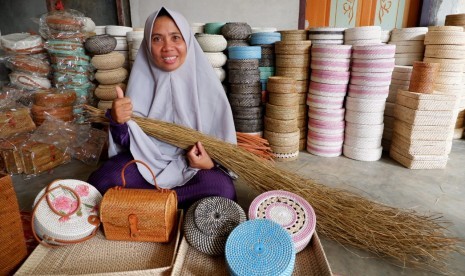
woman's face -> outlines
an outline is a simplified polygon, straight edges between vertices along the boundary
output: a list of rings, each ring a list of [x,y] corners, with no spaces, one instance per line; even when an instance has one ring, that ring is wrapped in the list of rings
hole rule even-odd
[[[164,71],[169,72],[173,71],[180,67],[185,61],[187,53],[187,47],[180,31],[173,20],[168,16],[161,16],[156,18],[152,29],[151,40],[151,49],[153,61],[158,68]]]

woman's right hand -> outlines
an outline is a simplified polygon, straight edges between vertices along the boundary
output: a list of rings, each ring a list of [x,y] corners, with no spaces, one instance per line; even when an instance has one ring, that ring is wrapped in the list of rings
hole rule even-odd
[[[117,98],[113,100],[111,113],[112,119],[116,122],[120,124],[123,124],[130,120],[132,115],[132,111],[133,107],[130,98],[126,97],[124,97],[124,93],[122,89],[120,87],[116,86]]]

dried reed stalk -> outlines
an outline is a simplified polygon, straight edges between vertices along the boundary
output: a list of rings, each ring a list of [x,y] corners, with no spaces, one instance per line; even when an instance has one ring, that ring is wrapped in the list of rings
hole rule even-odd
[[[373,253],[381,257],[390,257],[400,262],[400,266],[406,266],[434,270],[447,273],[447,259],[452,252],[465,253],[461,245],[463,241],[457,238],[445,236],[447,231],[440,216],[428,215],[421,215],[412,210],[405,210],[380,204],[343,190],[327,187],[293,173],[275,167],[272,162],[265,162],[258,157],[234,145],[224,142],[188,128],[156,120],[138,117],[133,117],[134,121],[149,135],[178,147],[186,149],[196,142],[200,140],[211,157],[236,173],[245,180],[247,184],[260,192],[280,189],[294,192],[307,200],[313,207],[317,216],[317,225],[318,231],[327,237],[345,245],[353,246]],[[106,121],[103,111],[89,107],[88,115],[91,122],[101,122]]]

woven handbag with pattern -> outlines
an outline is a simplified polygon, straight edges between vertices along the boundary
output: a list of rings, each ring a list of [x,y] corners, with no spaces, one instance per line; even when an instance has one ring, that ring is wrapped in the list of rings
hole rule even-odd
[[[116,186],[105,193],[100,208],[100,217],[103,224],[106,239],[113,240],[139,241],[160,242],[166,242],[170,241],[174,229],[177,223],[177,196],[174,190],[160,189],[156,182],[155,176],[147,164],[138,160],[132,160],[124,166],[121,173],[122,181],[122,186]],[[149,170],[153,177],[155,189],[125,189],[126,183],[124,173],[126,168],[133,163],[139,163],[144,165]]]

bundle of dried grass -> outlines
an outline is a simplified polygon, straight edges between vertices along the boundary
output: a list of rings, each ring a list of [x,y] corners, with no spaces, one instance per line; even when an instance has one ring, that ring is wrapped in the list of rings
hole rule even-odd
[[[236,146],[205,135],[197,131],[180,126],[156,120],[138,117],[133,117],[134,121],[149,135],[178,147],[186,149],[196,142],[201,141],[212,158],[219,161],[226,167],[232,170],[245,180],[247,184],[261,192],[278,189],[291,191],[305,198],[313,207],[317,215],[317,225],[318,231],[327,237],[345,245],[349,245],[372,252],[381,257],[390,257],[400,262],[400,265],[435,270],[442,272],[447,272],[447,258],[451,252],[464,252],[460,245],[462,241],[456,238],[446,236],[446,230],[439,216],[422,215],[410,210],[404,210],[383,205],[343,190],[327,187],[293,173],[275,167],[272,162],[265,162],[258,157]],[[88,113],[91,122],[102,122],[106,120],[103,111],[89,107]]]

